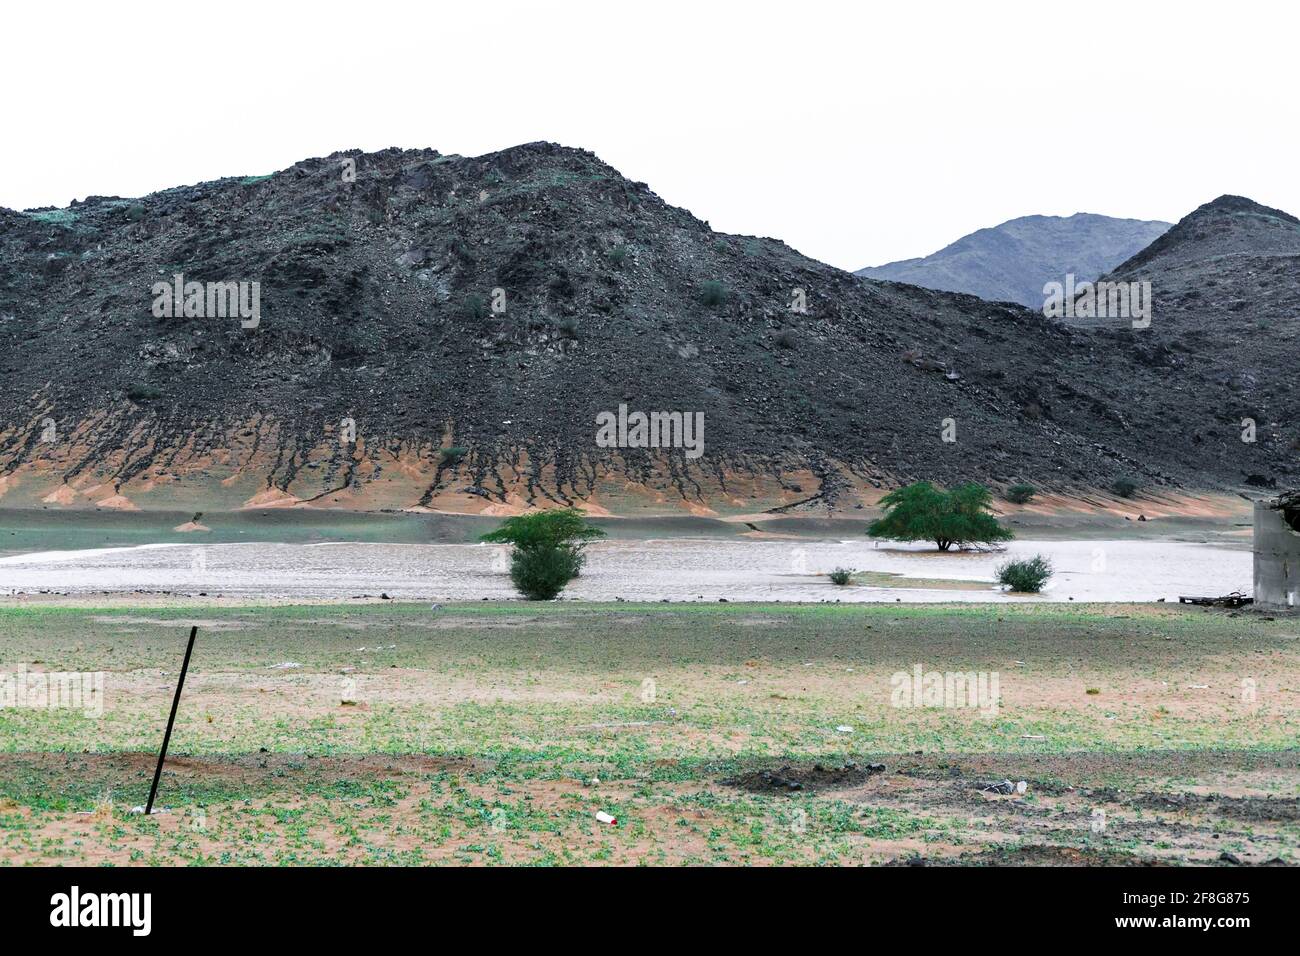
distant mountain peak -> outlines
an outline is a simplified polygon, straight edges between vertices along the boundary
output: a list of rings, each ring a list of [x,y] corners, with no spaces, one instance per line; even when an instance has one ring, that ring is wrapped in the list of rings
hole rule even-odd
[[[1195,209],[1187,218],[1207,213],[1243,213],[1266,216],[1300,224],[1300,219],[1284,211],[1262,205],[1246,197],[1225,194]]]
[[[1148,246],[1113,268],[1113,275],[1133,277],[1144,268],[1158,261],[1164,264],[1185,263],[1231,255],[1293,255],[1300,252],[1300,219],[1284,211],[1265,206],[1245,197],[1225,194],[1196,208]]]
[[[991,228],[981,229],[962,237],[932,255],[858,270],[858,276],[902,282],[938,290],[973,294],[991,301],[1012,301],[1034,308],[1042,307],[1044,283],[1063,280],[1070,273],[1080,281],[1091,281],[1140,251],[1170,228],[1170,223],[1116,218],[1082,211],[1067,217],[1032,215],[1012,219]]]

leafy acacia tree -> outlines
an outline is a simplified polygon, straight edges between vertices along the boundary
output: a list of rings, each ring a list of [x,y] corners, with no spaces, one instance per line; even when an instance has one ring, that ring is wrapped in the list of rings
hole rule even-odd
[[[530,600],[549,600],[559,594],[571,579],[578,576],[585,561],[584,549],[588,541],[605,536],[605,532],[588,525],[582,512],[573,507],[532,513],[507,519],[500,528],[481,537],[482,542],[513,544],[510,574],[515,587]]]
[[[945,493],[924,480],[894,491],[880,499],[886,513],[870,525],[867,532],[870,536],[904,541],[933,540],[941,551],[974,543],[991,543],[1013,538],[1012,532],[1001,526],[990,510],[992,495],[988,489],[977,483],[962,484]]]

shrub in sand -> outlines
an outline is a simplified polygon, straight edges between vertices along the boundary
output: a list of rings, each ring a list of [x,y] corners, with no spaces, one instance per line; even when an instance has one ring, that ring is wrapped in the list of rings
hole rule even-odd
[[[1053,569],[1049,560],[1039,554],[1030,559],[1006,562],[997,569],[997,578],[999,583],[1009,587],[1012,591],[1034,593],[1040,592],[1052,574]]]
[[[516,589],[530,600],[550,600],[556,597],[573,578],[577,576],[585,557],[573,547],[561,546],[515,552],[511,562],[510,575]]]

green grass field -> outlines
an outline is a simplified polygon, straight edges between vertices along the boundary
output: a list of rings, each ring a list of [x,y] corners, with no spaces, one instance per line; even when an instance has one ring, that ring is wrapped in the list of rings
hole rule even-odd
[[[644,863],[1117,862],[1293,862],[1300,839],[1300,621],[1165,606],[635,605],[480,603],[441,607],[388,603],[346,606],[88,608],[52,605],[0,607],[0,672],[104,672],[103,715],[42,707],[0,709],[0,862],[206,864]],[[998,709],[896,706],[891,677],[919,665],[924,671],[996,673],[1002,695]],[[126,812],[146,798],[190,623],[201,627],[158,801],[170,812],[147,818]],[[1004,779],[1027,782],[1025,794],[984,791]],[[600,809],[619,818],[616,826],[596,822]]]

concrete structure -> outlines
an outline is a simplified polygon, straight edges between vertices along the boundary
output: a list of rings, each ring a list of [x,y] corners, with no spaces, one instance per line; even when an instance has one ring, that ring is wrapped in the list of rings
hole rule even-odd
[[[1254,597],[1256,606],[1279,608],[1300,606],[1300,491],[1291,491],[1270,500],[1256,502],[1254,512]]]

